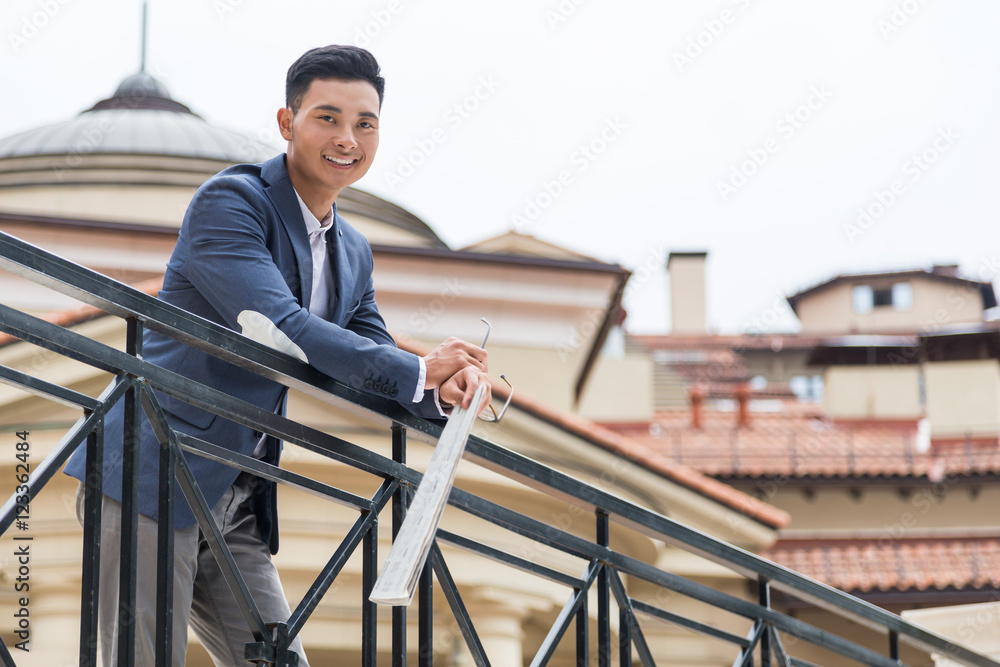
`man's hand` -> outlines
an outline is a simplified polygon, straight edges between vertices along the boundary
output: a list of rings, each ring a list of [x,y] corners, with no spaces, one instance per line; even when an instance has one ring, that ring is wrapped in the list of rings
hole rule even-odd
[[[485,350],[465,341],[452,337],[443,342],[423,358],[425,363],[427,372],[425,389],[439,388],[461,371],[465,369],[472,369],[484,373],[488,371],[488,356]],[[458,401],[451,401],[446,398],[444,400],[453,403]],[[472,388],[473,393],[476,387]]]
[[[464,408],[469,408],[472,399],[480,384],[486,383],[487,389],[482,402],[476,412],[477,416],[487,408],[492,398],[491,385],[486,374],[468,365],[445,381],[439,389],[438,397],[441,403],[454,405],[459,404]]]

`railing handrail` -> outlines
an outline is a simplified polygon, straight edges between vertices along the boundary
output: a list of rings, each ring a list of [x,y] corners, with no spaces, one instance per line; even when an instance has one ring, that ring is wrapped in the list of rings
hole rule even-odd
[[[440,435],[441,427],[411,414],[396,403],[351,388],[282,353],[84,267],[0,231],[0,267],[122,318],[138,318],[146,328],[176,339],[192,347],[386,426],[399,424],[431,443]],[[945,654],[962,664],[1000,667],[1000,663],[980,655],[885,610],[609,493],[473,434],[468,442],[464,456],[485,468],[587,510],[606,512],[611,519],[657,540],[698,555],[754,580],[765,580],[790,595],[888,634],[898,634],[901,640],[923,650]],[[415,485],[421,474],[398,463],[326,434],[322,435],[350,448],[343,456]],[[165,387],[187,379],[134,357],[117,370],[167,381]],[[260,410],[257,423],[295,443],[296,437],[286,429],[288,419]],[[638,561],[591,542],[585,553],[631,569]],[[42,321],[22,313],[21,322],[38,324]],[[14,321],[18,311],[0,306]],[[452,495],[459,500],[470,495],[458,490]],[[208,409],[221,415],[219,405],[204,405]],[[12,325],[0,318],[6,331]],[[189,400],[180,391],[176,397]]]

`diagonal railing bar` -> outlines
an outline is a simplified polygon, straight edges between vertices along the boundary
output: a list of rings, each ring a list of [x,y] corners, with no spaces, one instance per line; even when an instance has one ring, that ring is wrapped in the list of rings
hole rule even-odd
[[[626,613],[632,636],[632,642],[639,654],[640,659],[644,667],[654,667],[655,663],[642,630],[635,616],[631,599],[628,595],[617,571],[608,567],[612,590],[619,608]]]
[[[477,633],[473,625],[454,581],[438,545],[433,543],[430,552],[434,570],[443,593],[451,608],[454,617],[460,629],[477,667],[489,667],[490,663]]]
[[[508,553],[472,539],[464,537],[443,529],[439,528],[435,535],[437,540],[467,551],[472,552],[499,563],[513,567],[525,572],[574,588],[578,588],[583,584],[580,579],[529,560]]]
[[[288,637],[294,638],[307,620],[364,537],[377,525],[377,517],[391,499],[398,486],[396,480],[387,480],[379,487],[372,500],[373,510],[364,512],[350,529],[340,545],[318,576],[288,620]]]
[[[646,614],[658,619],[693,631],[701,634],[715,638],[746,648],[749,644],[746,638],[730,633],[700,622],[632,598],[631,603],[634,611]]]
[[[733,667],[752,667],[754,652],[767,630],[768,626],[762,621],[759,620],[754,622],[747,634],[748,647],[741,649],[733,664]]]
[[[151,422],[156,421],[168,436],[167,442],[160,442],[161,446],[169,446],[175,461],[178,473],[176,477],[182,492],[196,518],[200,529],[213,554],[243,616],[251,632],[256,640],[261,641],[270,636],[267,626],[261,615],[226,543],[185,457],[177,442],[162,410],[155,399],[149,402],[154,414],[148,416]]]
[[[773,626],[769,626],[768,631],[771,645],[779,667],[791,667],[791,660],[777,632]]]
[[[6,646],[6,644],[2,641],[0,641],[0,664],[7,666],[7,665],[14,666],[15,664],[14,660]]]
[[[29,497],[34,499],[45,485],[62,467],[75,450],[102,421],[111,405],[120,398],[132,383],[127,379],[118,378],[102,394],[100,398],[101,406],[96,411],[80,418],[55,447],[34,470],[27,483]],[[18,494],[14,492],[0,510],[0,535],[5,534],[15,520],[18,507],[17,498]]]
[[[350,508],[363,511],[372,511],[374,507],[372,500],[337,488],[302,475],[249,456],[243,455],[184,433],[176,432],[178,442],[182,450],[251,473],[257,476]]]
[[[589,565],[582,579],[582,586],[573,591],[554,622],[531,662],[530,667],[545,667],[553,655],[559,643],[569,626],[575,619],[580,608],[585,605],[590,589],[604,566],[601,562],[594,560]],[[578,645],[578,661],[580,657]]]
[[[80,408],[92,412],[97,410],[100,406],[100,402],[86,395],[53,383],[48,382],[21,372],[4,365],[0,364],[0,382],[62,404],[72,408]]]

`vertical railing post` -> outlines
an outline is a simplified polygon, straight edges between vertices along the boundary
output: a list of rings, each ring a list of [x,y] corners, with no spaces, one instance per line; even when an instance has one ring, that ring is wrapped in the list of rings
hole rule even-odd
[[[597,587],[598,611],[598,667],[610,667],[611,657],[610,598],[610,580],[607,562],[605,563],[598,574]],[[609,515],[599,508],[596,513],[597,525],[597,542],[600,546],[608,547],[610,543],[609,526]]]
[[[169,440],[159,446],[159,483],[157,557],[156,634],[155,638],[157,667],[168,667],[172,666],[173,624],[174,539],[175,460]]]
[[[363,561],[362,589],[362,667],[375,667],[377,660],[377,605],[369,600],[377,578],[378,556],[378,518],[374,517],[371,527],[365,535],[363,541],[364,563]]]
[[[580,606],[576,616],[576,651],[577,657],[576,661],[577,667],[589,667],[589,626],[588,603],[588,596],[583,594]]]
[[[900,662],[899,633],[894,630],[889,630],[889,655],[891,659]]]
[[[406,667],[406,606],[392,606],[392,667]],[[405,518],[408,499],[408,488],[401,483],[393,495],[392,509],[392,536],[394,542]],[[392,428],[392,457],[395,462],[402,464],[406,464],[406,436],[405,427],[395,423]]]
[[[120,545],[119,602],[117,644],[119,667],[130,667],[134,664],[136,611],[137,504],[141,418],[141,385],[134,379],[124,397],[124,429]],[[133,316],[126,319],[126,353],[136,357],[142,357],[142,326],[138,318]]]
[[[103,421],[87,436],[83,515],[84,537],[81,583],[81,615],[79,664],[83,667],[97,667],[98,623],[101,531],[101,510],[103,490]]]
[[[424,565],[418,585],[419,622],[418,637],[419,652],[418,657],[418,667],[432,667],[433,663],[433,572],[430,559]]]
[[[761,634],[760,643],[761,667],[770,667],[771,663],[771,658],[770,635],[766,630]],[[769,581],[765,578],[761,576],[758,580],[758,592],[759,604],[767,609],[770,609],[770,592]],[[762,619],[757,622],[766,623]]]
[[[631,653],[631,628],[628,610],[624,607],[619,607],[619,663],[621,667],[631,667],[632,662]]]

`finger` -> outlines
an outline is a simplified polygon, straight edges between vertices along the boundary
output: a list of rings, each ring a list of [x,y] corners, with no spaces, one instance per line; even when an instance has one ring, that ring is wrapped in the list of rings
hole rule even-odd
[[[478,373],[466,373],[467,379],[465,386],[465,391],[462,400],[462,407],[468,409],[479,385],[479,378]]]
[[[487,381],[487,388],[478,410],[477,415],[482,414],[489,406],[491,402],[492,398],[492,389],[491,384]]]

